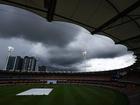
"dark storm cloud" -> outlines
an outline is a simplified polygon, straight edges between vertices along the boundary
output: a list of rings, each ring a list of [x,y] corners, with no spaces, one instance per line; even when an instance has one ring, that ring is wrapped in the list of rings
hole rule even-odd
[[[78,26],[72,25],[67,24],[69,23],[57,22],[47,22],[46,19],[42,18],[38,16],[33,13],[29,12],[25,10],[10,6],[0,4],[0,36],[5,38],[14,37],[21,37],[28,40],[36,42],[40,42],[51,45],[64,46],[71,42],[81,31],[86,31],[86,30]]]
[[[79,61],[82,59],[82,53],[79,48],[75,49],[71,48],[67,46],[68,47],[59,48],[61,47],[53,47],[49,49],[48,48],[48,52],[50,55],[50,63],[54,64],[65,65],[69,65]],[[68,59],[69,58],[71,59]]]
[[[128,51],[126,46],[117,44],[111,39],[105,36],[101,35],[91,35],[90,32],[80,26],[65,22],[53,21],[55,22],[48,22],[43,18],[35,14],[25,10],[10,6],[0,4],[0,38],[2,38],[0,41],[0,48],[3,49],[2,47],[8,48],[8,41],[10,46],[12,46],[17,50],[13,53],[16,55],[23,55],[21,56],[27,55],[36,56],[39,61],[40,64],[49,65],[50,69],[52,67],[62,69],[66,69],[79,70],[84,64],[84,60],[83,52],[87,51],[86,52],[86,59],[88,63],[93,65],[92,62],[100,62],[103,66],[103,63],[105,59],[109,59],[109,63],[110,62],[115,59],[113,58],[119,58],[118,61],[120,60],[126,64],[124,67],[132,65],[135,61],[135,56],[134,58],[133,52]],[[0,56],[6,56],[6,53],[3,52],[4,50],[0,54]],[[101,67],[97,64],[98,65],[94,65],[94,66],[99,68]],[[118,67],[118,69],[122,67],[120,63]],[[121,60],[124,58],[126,61]],[[128,63],[127,61],[133,61]],[[111,69],[117,69],[115,68],[111,67],[113,68]],[[127,57],[124,55],[128,55]],[[100,59],[99,61],[96,59]],[[107,70],[109,69],[111,68],[107,68]],[[93,59],[97,60],[95,61]],[[125,57],[120,57],[123,56]],[[131,59],[126,59],[129,58]]]

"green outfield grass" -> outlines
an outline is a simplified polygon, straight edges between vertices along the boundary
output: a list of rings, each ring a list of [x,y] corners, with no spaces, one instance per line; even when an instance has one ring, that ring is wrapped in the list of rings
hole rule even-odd
[[[15,85],[11,86],[0,86],[0,105],[127,105],[128,103],[127,97],[119,92],[115,91],[111,89],[99,87],[92,86],[76,85]],[[32,88],[39,88],[42,87],[49,87],[53,88],[53,91],[47,96],[16,96],[16,94]]]

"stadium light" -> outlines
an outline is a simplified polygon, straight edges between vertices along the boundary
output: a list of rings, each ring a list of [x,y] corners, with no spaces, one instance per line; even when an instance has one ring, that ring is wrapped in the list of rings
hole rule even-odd
[[[85,49],[82,53],[84,62],[85,62],[85,73],[86,71],[86,61],[87,51]]]
[[[8,60],[14,50],[14,47],[10,46],[8,46],[8,54],[6,60],[5,69],[4,67],[5,71],[7,66]]]
[[[10,46],[8,46],[8,56],[12,56],[11,55],[14,50],[14,47]]]

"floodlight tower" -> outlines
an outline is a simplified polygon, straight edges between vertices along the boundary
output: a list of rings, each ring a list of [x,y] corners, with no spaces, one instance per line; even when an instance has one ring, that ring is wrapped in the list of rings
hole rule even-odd
[[[14,50],[15,49],[11,46],[9,46],[8,49],[8,56],[12,56],[11,55]]]
[[[85,72],[86,70],[86,61],[87,51],[85,49],[82,53],[83,57],[83,61],[85,62]]]
[[[8,46],[8,54],[6,59],[5,70],[6,70],[7,65],[9,57],[11,56],[13,51],[14,51],[14,47],[10,46]]]

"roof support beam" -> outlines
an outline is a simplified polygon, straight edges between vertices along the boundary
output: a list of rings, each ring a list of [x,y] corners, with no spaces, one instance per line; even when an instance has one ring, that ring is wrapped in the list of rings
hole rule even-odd
[[[53,19],[56,6],[57,0],[44,0],[44,5],[48,12],[47,17],[47,19],[50,23]]]
[[[117,13],[121,13],[120,12],[110,0],[105,0],[108,4],[112,6]]]
[[[140,0],[139,0],[132,5],[127,8],[123,11],[118,14],[103,24],[97,28],[96,27],[95,31],[92,32],[92,34],[94,34],[101,31],[105,28],[113,23],[119,19],[125,16],[129,13],[134,10],[140,6]]]
[[[122,23],[111,26],[104,29],[104,31],[107,30],[120,26],[124,24],[126,24],[132,22],[132,20],[133,19],[129,20],[122,22]],[[135,17],[137,18],[133,18],[134,21],[135,19],[135,21],[139,19],[140,19],[140,17]]]
[[[133,37],[127,39],[117,42],[117,44],[119,44],[127,42],[131,40],[135,40],[134,39],[140,38],[140,34],[138,35],[137,35]]]
[[[114,10],[119,14],[120,12],[110,0],[106,0],[107,3],[110,4],[111,7],[115,9]],[[130,16],[128,15],[125,16],[127,17],[131,20],[128,21],[132,21],[138,26],[136,27],[140,28],[140,26],[137,21]],[[121,25],[126,23],[122,22],[122,24],[119,24]],[[119,26],[119,25],[115,25],[115,27],[118,26]],[[111,27],[112,29],[112,26]],[[108,29],[108,28],[107,27],[107,29]],[[105,30],[106,30],[106,29],[105,28]]]

